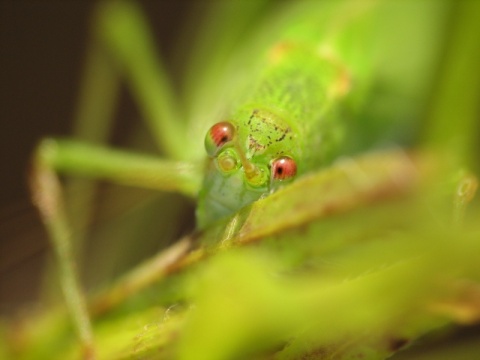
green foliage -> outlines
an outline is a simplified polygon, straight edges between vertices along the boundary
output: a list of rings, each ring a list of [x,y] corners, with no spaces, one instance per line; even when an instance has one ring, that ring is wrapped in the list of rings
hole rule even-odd
[[[356,63],[356,53],[365,48],[351,39],[369,33],[370,19],[354,34],[347,31],[337,44],[342,53],[350,51],[354,69],[372,80],[349,100],[353,108],[366,103],[372,105],[361,111],[353,132],[367,132],[351,149],[367,148],[369,153],[340,159],[330,167],[312,173],[201,231],[195,232],[112,283],[89,300],[96,354],[99,359],[384,359],[408,345],[407,356],[413,358],[417,341],[436,333],[478,323],[480,319],[480,223],[479,199],[473,199],[477,179],[464,169],[477,170],[478,117],[480,6],[475,1],[447,2],[386,2],[378,20],[396,29],[373,38],[380,44],[376,51],[385,52],[378,64]],[[315,19],[313,3],[259,2],[244,9],[227,2],[211,9],[211,26],[200,33],[192,51],[192,64],[185,71],[195,79],[181,97],[187,105],[182,109],[193,126],[179,137],[188,138],[187,131],[204,135],[204,115],[219,109],[211,103],[233,97],[240,79],[224,77],[244,61],[250,71],[256,65],[245,60],[262,48],[288,20],[287,14]],[[1,326],[0,356],[15,359],[59,359],[78,358],[82,351],[66,311],[59,306]],[[162,66],[147,62],[140,78],[159,77],[161,82],[147,81],[154,94],[169,92]],[[151,104],[143,108],[146,118],[173,117],[177,101],[163,98],[158,108]],[[175,157],[191,159],[197,155],[192,149],[184,151],[176,138],[171,146],[162,141],[167,130],[155,123],[157,140]],[[400,143],[414,143],[414,149],[373,150],[384,130],[386,143],[400,135]],[[479,358],[480,348],[471,345],[451,351],[450,358]],[[229,19],[236,19],[218,38],[218,56],[211,55],[210,67],[202,54],[213,54],[208,38],[229,25]],[[327,2],[325,16],[350,8],[351,2]],[[132,86],[139,102],[152,103],[141,88],[139,84]],[[124,2],[104,3],[101,12]],[[258,20],[258,33],[249,28],[252,19]],[[227,79],[229,91],[223,93],[221,79]],[[445,28],[449,12],[453,35]],[[133,246],[141,246],[142,237],[139,231]],[[120,29],[101,30],[110,36]],[[139,11],[130,2],[126,10]],[[458,147],[458,137],[467,145]],[[430,40],[431,48],[419,41]],[[205,76],[197,69],[205,65]],[[441,49],[447,52],[442,62]],[[143,20],[138,28],[146,30]],[[151,49],[147,39],[143,45]]]

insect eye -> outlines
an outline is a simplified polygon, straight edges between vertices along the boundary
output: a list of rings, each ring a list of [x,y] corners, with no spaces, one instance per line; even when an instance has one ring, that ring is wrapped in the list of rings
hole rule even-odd
[[[205,147],[207,152],[209,156],[215,156],[220,148],[221,148],[227,143],[233,140],[235,133],[234,127],[231,123],[227,122],[219,122],[212,126],[207,133],[205,139]]]
[[[292,158],[284,156],[276,159],[272,162],[272,180],[286,180],[291,179],[295,176],[297,171],[297,167],[295,162]]]

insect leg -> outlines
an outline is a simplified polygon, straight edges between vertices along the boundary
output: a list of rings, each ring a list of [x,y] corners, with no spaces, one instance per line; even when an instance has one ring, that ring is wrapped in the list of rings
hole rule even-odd
[[[111,149],[105,147],[69,140],[44,139],[37,150],[37,159],[47,166],[52,170],[81,176],[106,180],[121,184],[166,191],[178,192],[190,197],[196,196],[201,184],[201,169],[200,165],[184,162],[161,159],[152,156]]]
[[[50,240],[55,251],[59,270],[61,285],[63,291],[67,306],[72,317],[81,342],[83,347],[84,359],[94,359],[94,345],[91,321],[87,309],[85,300],[78,277],[75,266],[72,245],[72,233],[69,227],[64,208],[64,204],[60,182],[54,170],[48,163],[42,151],[38,151],[35,156],[30,184],[33,201],[39,210],[42,219],[48,232]]]
[[[180,192],[191,197],[195,196],[201,183],[200,172],[195,165],[173,161],[161,160],[154,157],[111,150],[101,147],[68,140],[60,140],[46,139],[38,147],[34,158],[30,184],[33,200],[47,229],[53,247],[56,253],[64,296],[85,350],[85,359],[93,357],[93,339],[89,315],[75,267],[72,244],[72,232],[66,215],[62,187],[57,172],[67,172],[85,176],[105,179],[124,184]]]
[[[155,50],[155,42],[146,24],[146,19],[140,9],[134,2],[124,1],[117,1],[113,2],[103,2],[97,9],[94,33],[99,41],[106,47],[112,56],[113,63],[126,78],[132,91],[131,92],[138,104],[144,118],[157,144],[170,157],[178,159],[191,159],[191,153],[185,138],[186,127],[180,112],[181,106],[177,102],[172,90],[171,83],[166,70]]]

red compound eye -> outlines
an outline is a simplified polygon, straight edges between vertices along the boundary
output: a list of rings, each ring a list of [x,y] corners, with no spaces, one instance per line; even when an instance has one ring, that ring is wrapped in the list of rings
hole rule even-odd
[[[210,156],[214,156],[221,147],[228,142],[232,141],[235,132],[234,127],[231,123],[227,122],[219,122],[211,127],[206,136],[205,141],[205,147],[207,152]]]
[[[272,176],[274,180],[285,180],[293,178],[296,174],[297,168],[295,161],[289,157],[281,157],[273,161],[272,166]]]

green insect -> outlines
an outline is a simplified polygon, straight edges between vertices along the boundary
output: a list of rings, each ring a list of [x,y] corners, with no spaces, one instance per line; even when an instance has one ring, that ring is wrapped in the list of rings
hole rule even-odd
[[[334,151],[338,141],[335,135],[335,113],[328,109],[328,103],[335,100],[327,98],[329,89],[334,87],[336,79],[328,75],[334,66],[311,49],[302,49],[302,44],[294,43],[280,44],[271,51],[282,54],[274,54],[267,72],[257,85],[253,85],[245,104],[234,110],[227,118],[231,120],[214,124],[206,135],[205,146],[208,154],[212,159],[199,196],[197,216],[199,226],[204,227],[216,219],[232,213],[275,190],[280,186],[292,180],[299,172],[298,176],[328,163],[328,153]],[[321,136],[314,135],[321,132]]]
[[[220,113],[189,125],[195,132],[195,139],[190,142],[181,136],[190,133],[184,122],[178,122],[178,111],[172,102],[152,105],[157,99],[141,99],[146,115],[150,117],[161,117],[161,122],[152,125],[163,148],[175,158],[191,160],[189,164],[155,160],[143,157],[138,158],[67,141],[44,144],[46,156],[57,170],[108,178],[119,182],[181,192],[189,196],[198,196],[197,225],[202,229],[216,220],[232,213],[286,184],[298,176],[327,165],[341,154],[346,123],[339,114],[340,107],[351,90],[351,80],[359,83],[359,89],[363,88],[367,75],[349,63],[359,60],[355,51],[351,59],[342,59],[342,54],[333,49],[349,32],[369,20],[372,5],[353,6],[348,2],[340,6],[317,6],[326,12],[320,17],[326,22],[318,29],[318,16],[311,19],[303,14],[304,6],[317,7],[308,2],[289,9],[301,13],[288,20],[289,26],[283,35],[269,36],[253,62],[244,66],[258,79],[236,83],[241,90],[234,90],[221,104]],[[144,78],[142,66],[135,62],[141,57],[148,67],[154,62],[146,43],[128,44],[120,38],[123,31],[136,33],[137,38],[149,38],[142,30],[133,28],[140,20],[135,17],[136,9],[113,5],[109,19],[104,19],[104,35],[123,62],[128,76],[140,93],[158,85]],[[201,168],[200,134],[217,119],[221,121],[207,132],[205,143],[206,153],[211,159],[205,170]],[[352,19],[344,19],[343,8],[350,9]],[[129,46],[138,48],[139,54],[131,55]],[[347,26],[332,27],[343,20],[347,20]],[[329,38],[324,42],[321,37],[322,33],[329,33]],[[356,72],[355,79],[350,78],[350,72]],[[363,59],[360,64],[369,62]],[[159,93],[167,90],[157,89]]]
[[[140,10],[132,2],[104,2],[98,14],[97,36],[106,44],[134,93],[153,137],[169,159],[127,152],[69,140],[44,140],[36,153],[33,186],[34,199],[39,208],[60,258],[64,291],[84,343],[91,347],[92,340],[84,304],[70,263],[69,230],[62,207],[57,172],[107,179],[118,183],[180,193],[197,200],[196,216],[197,226],[205,234],[226,224],[235,230],[235,216],[260,199],[274,210],[276,202],[269,202],[269,194],[288,194],[285,203],[305,194],[292,186],[333,163],[340,157],[388,145],[404,145],[415,140],[416,123],[422,113],[426,90],[432,79],[434,68],[428,68],[438,54],[439,45],[426,49],[421,46],[441,31],[449,8],[446,2],[412,2],[399,6],[379,1],[301,2],[283,4],[278,12],[262,3],[250,4],[244,20],[266,7],[272,13],[258,17],[268,26],[250,34],[217,70],[215,60],[205,68],[205,76],[197,75],[198,69],[209,61],[197,56],[198,64],[187,75],[201,80],[195,91],[184,93],[185,103],[174,97],[164,69],[154,55],[153,45]],[[284,209],[282,220],[293,216],[296,209]],[[400,25],[406,34],[388,33]],[[223,87],[224,76],[214,76],[216,71],[230,77]],[[215,94],[208,100],[203,93],[208,90]],[[227,35],[225,43],[233,42]]]
[[[207,133],[205,140],[205,147],[211,159],[199,194],[197,210],[197,225],[203,228],[217,219],[234,213],[243,207],[287,184],[296,177],[328,165],[345,150],[345,128],[348,124],[339,113],[351,89],[351,69],[349,65],[357,53],[343,60],[339,50],[333,50],[335,44],[340,42],[352,27],[359,29],[370,19],[373,3],[356,6],[350,3],[341,5],[333,11],[325,4],[322,9],[329,15],[322,17],[326,23],[319,27],[319,19],[303,15],[300,19],[292,18],[286,32],[273,39],[258,55],[256,79],[246,84],[224,116],[225,120],[213,125]],[[367,69],[353,68],[357,72],[364,72],[355,76],[355,82],[363,83],[368,76]],[[349,18],[347,23],[334,30],[333,25]],[[340,12],[344,8],[349,10],[347,15]],[[365,53],[365,58],[369,58],[371,54]],[[363,59],[360,63],[369,63]]]

